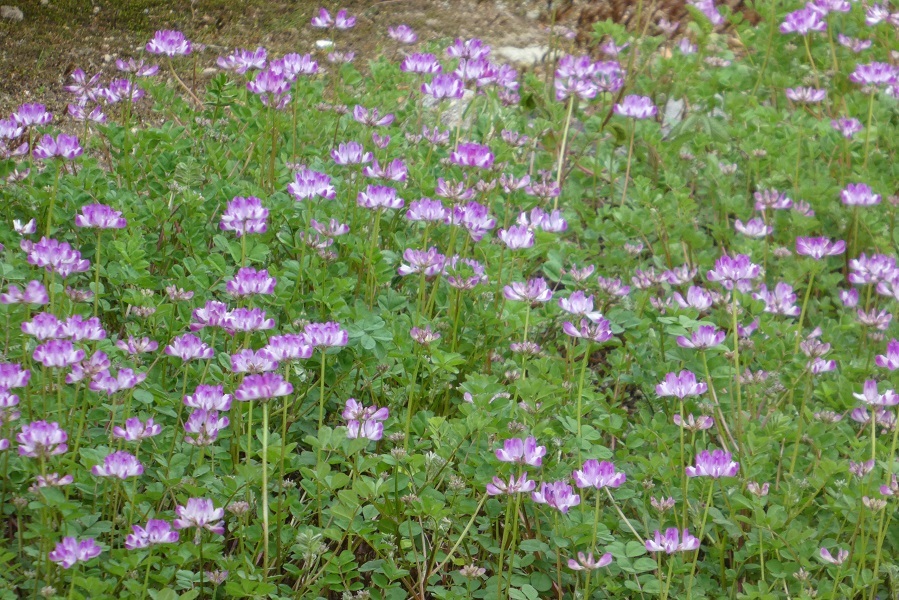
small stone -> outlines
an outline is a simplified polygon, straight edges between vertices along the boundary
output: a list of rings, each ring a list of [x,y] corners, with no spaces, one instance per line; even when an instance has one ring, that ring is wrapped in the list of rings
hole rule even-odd
[[[536,64],[542,61],[549,51],[548,47],[542,46],[533,46],[523,47],[503,46],[496,49],[496,54],[510,62],[529,66]]]
[[[218,69],[210,67],[208,67],[203,69],[202,74],[204,76],[212,76],[218,73],[219,71]]]
[[[330,40],[316,40],[315,45],[318,49],[322,49],[322,50],[330,48],[334,46],[334,42]]]
[[[21,9],[17,7],[8,5],[0,6],[0,18],[7,20],[18,22],[22,21],[24,18],[24,14]]]
[[[108,63],[112,61],[113,59],[112,55],[108,54],[105,54],[103,57],[103,61],[106,63]]]

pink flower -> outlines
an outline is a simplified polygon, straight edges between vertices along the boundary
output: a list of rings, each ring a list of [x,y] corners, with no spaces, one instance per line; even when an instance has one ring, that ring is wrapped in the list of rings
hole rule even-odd
[[[526,464],[530,466],[541,466],[543,457],[546,453],[546,446],[538,446],[535,437],[529,437],[523,440],[518,438],[508,439],[504,441],[503,449],[496,449],[496,457],[501,461],[522,464]]]
[[[686,467],[686,476],[691,477],[709,476],[716,479],[722,477],[735,477],[739,470],[739,463],[732,461],[731,454],[720,449],[716,449],[712,452],[704,450],[696,456],[696,466]]]
[[[668,528],[663,536],[659,530],[655,530],[654,539],[645,541],[645,546],[648,552],[663,552],[670,554],[681,551],[690,551],[698,549],[700,545],[700,540],[690,534],[688,529],[683,529],[683,542],[677,528]]]
[[[587,570],[595,570],[606,566],[612,563],[613,559],[611,553],[607,553],[594,560],[593,552],[586,554],[582,552],[577,552],[577,560],[573,559],[569,559],[567,564],[569,568],[576,571]]]
[[[605,461],[600,462],[593,459],[585,461],[581,470],[577,470],[572,473],[572,477],[575,483],[578,488],[592,487],[599,489],[609,487],[616,488],[622,485],[626,479],[626,473],[616,471],[613,463]]]
[[[487,494],[492,495],[511,494],[531,492],[536,488],[536,482],[529,480],[526,472],[523,472],[517,479],[513,474],[507,483],[498,477],[493,477],[492,483],[487,484],[486,489]]]
[[[220,535],[224,534],[225,529],[223,520],[224,512],[223,508],[214,508],[212,500],[200,498],[189,498],[185,506],[178,505],[175,510],[178,517],[173,523],[174,527],[179,530],[191,527],[195,527],[201,530],[207,530]]]

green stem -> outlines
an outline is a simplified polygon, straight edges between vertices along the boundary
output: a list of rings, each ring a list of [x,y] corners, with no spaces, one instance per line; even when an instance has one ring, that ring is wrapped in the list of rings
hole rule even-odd
[[[93,308],[93,316],[97,318],[98,312],[98,303],[100,294],[99,281],[100,276],[101,254],[102,244],[101,229],[97,229],[97,239],[95,259],[94,297]]]
[[[62,169],[62,162],[56,161],[56,168],[53,192],[48,210],[46,226],[45,231],[45,235],[49,238],[51,233],[53,218],[53,214],[58,195],[60,178],[60,173]]]
[[[620,204],[623,207],[626,198],[626,194],[629,182],[629,175],[631,167],[635,134],[636,122],[634,119],[630,119],[633,121],[631,127],[629,145],[626,169],[625,178]]]
[[[591,343],[588,341],[585,351],[579,380],[577,406],[577,429],[578,443],[581,439],[582,419],[582,406],[583,390],[586,372],[589,360],[591,347]]]
[[[575,97],[572,93],[569,97],[566,120],[564,128],[561,149],[559,155],[557,170],[557,185],[561,185],[562,175],[568,138]],[[559,195],[554,198],[553,208],[554,210],[558,208],[558,203]]]
[[[804,298],[797,329],[794,347],[794,355],[798,352],[802,337],[802,330],[810,296],[815,277],[815,270],[812,270],[809,277],[809,281]]]
[[[712,500],[712,495],[714,487],[713,483],[710,483],[700,529],[698,539],[701,545],[704,534],[704,530]],[[687,598],[692,598],[692,587],[700,549],[699,547],[695,552],[688,581]]]
[[[268,469],[267,458],[269,431],[269,401],[264,401],[263,406],[262,459],[262,487],[261,492],[262,496],[263,528],[263,581],[267,581],[268,568],[269,564],[269,528]]]
[[[869,154],[869,148],[870,136],[873,112],[875,89],[872,89],[869,95],[869,103],[865,136],[864,159],[863,167],[867,167],[867,165]]]

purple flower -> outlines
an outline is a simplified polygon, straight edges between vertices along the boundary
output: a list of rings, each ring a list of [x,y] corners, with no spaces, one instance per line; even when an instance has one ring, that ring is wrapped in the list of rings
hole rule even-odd
[[[264,69],[266,65],[267,53],[265,47],[258,47],[255,52],[240,48],[237,49],[229,55],[218,57],[216,64],[224,70],[234,71],[239,74],[243,74],[252,69]]]
[[[102,111],[102,106],[96,106],[88,113],[84,107],[72,104],[68,104],[67,109],[68,114],[76,121],[91,121],[103,124],[107,122],[107,117]]]
[[[850,81],[860,85],[865,85],[880,86],[894,84],[899,73],[896,67],[888,63],[878,62],[873,62],[866,64],[861,64],[857,65],[853,73],[849,75]]]
[[[760,267],[752,263],[747,255],[740,254],[732,258],[725,254],[716,261],[715,269],[708,271],[707,278],[711,281],[720,283],[726,289],[731,290],[735,288],[746,293],[750,288],[751,280],[760,277]]]
[[[116,341],[116,346],[128,354],[133,355],[155,351],[158,347],[158,343],[146,337],[137,339],[130,335],[128,336],[128,341],[120,340]]]
[[[266,318],[266,313],[263,309],[257,308],[239,308],[231,311],[231,325],[235,331],[254,331],[271,329],[275,327],[275,323],[274,319]]]
[[[863,39],[853,38],[840,33],[837,37],[839,44],[847,48],[857,54],[871,47],[872,41],[868,39]]]
[[[193,321],[190,326],[191,331],[198,331],[206,327],[219,327],[228,330],[232,330],[232,318],[230,313],[226,304],[215,301],[207,301],[205,306],[194,310],[192,314]]]
[[[576,470],[571,474],[578,488],[592,487],[599,489],[608,487],[617,488],[625,482],[626,478],[626,473],[616,471],[613,463],[606,461],[599,462],[593,458],[584,462],[581,470]]]
[[[736,476],[739,470],[739,463],[733,461],[730,453],[724,451],[717,448],[712,452],[704,450],[696,456],[696,466],[686,467],[686,476],[691,477],[707,476],[712,478],[731,477]]]
[[[146,65],[143,59],[137,60],[133,58],[129,58],[128,60],[116,59],[116,68],[120,71],[128,73],[133,73],[139,77],[146,77],[155,75],[159,69],[158,65]],[[93,77],[99,79],[100,73],[99,73]]]
[[[523,472],[517,479],[513,474],[507,483],[498,477],[494,476],[492,482],[486,485],[486,491],[488,495],[513,494],[531,492],[536,489],[536,482],[529,480],[526,472]]]
[[[442,67],[435,55],[427,53],[414,53],[404,58],[400,66],[400,71],[421,74],[436,74],[442,72]]]
[[[523,301],[531,303],[538,302],[547,302],[553,297],[553,292],[549,288],[543,278],[534,278],[524,282],[513,282],[503,288],[504,297],[508,300],[517,301]]]
[[[780,26],[780,32],[784,34],[795,33],[802,35],[806,35],[814,31],[826,31],[827,25],[818,12],[808,7],[795,11],[787,14],[785,20]]]
[[[76,350],[70,340],[53,339],[55,340],[49,340],[35,348],[33,355],[34,360],[40,362],[43,366],[51,368],[60,368],[69,366],[84,359],[86,353],[82,350]]]
[[[189,444],[202,447],[213,444],[216,440],[219,433],[229,425],[229,421],[228,417],[219,417],[219,411],[196,408],[184,423],[185,435],[184,441]],[[230,406],[230,398],[228,403]]]
[[[749,237],[758,238],[762,238],[773,233],[774,228],[768,225],[760,218],[750,219],[745,225],[741,220],[737,219],[735,222],[735,230],[740,233]]]
[[[785,93],[786,93],[787,98],[795,102],[808,104],[822,102],[826,97],[826,90],[809,87],[797,87],[795,88],[787,88]]]
[[[677,528],[668,528],[663,536],[659,530],[655,531],[653,540],[646,540],[645,545],[648,552],[663,552],[670,554],[681,551],[690,551],[698,549],[700,545],[700,540],[690,534],[688,529],[683,529],[683,542]]]
[[[431,247],[427,251],[411,249],[406,249],[403,254],[404,263],[400,265],[397,271],[400,276],[407,276],[416,273],[422,273],[427,277],[434,277],[442,272],[446,260],[445,256],[439,253],[437,247]]]
[[[887,369],[893,371],[899,368],[899,340],[891,339],[887,347],[886,355],[877,355],[875,358],[875,363],[878,367]]]
[[[589,553],[577,552],[577,560],[570,558],[567,563],[569,568],[576,571],[586,570],[591,571],[607,566],[612,563],[613,559],[611,553],[606,553],[595,560],[593,553]]]
[[[222,535],[225,531],[223,518],[225,509],[214,507],[212,500],[201,498],[189,498],[185,506],[178,505],[175,510],[178,518],[174,520],[173,525],[178,530],[194,527]]]
[[[288,190],[294,197],[297,202],[317,197],[330,200],[336,198],[336,191],[331,184],[331,178],[325,174],[304,168],[295,173],[295,182],[288,184]]]
[[[862,131],[863,127],[862,123],[858,119],[852,118],[841,118],[837,120],[831,120],[831,126],[847,139],[851,139],[855,133]]]
[[[212,359],[215,353],[214,350],[207,345],[198,337],[192,334],[185,334],[173,339],[171,344],[167,345],[164,350],[165,355],[178,357],[184,361],[188,361],[196,359]]]
[[[863,183],[854,184],[850,182],[844,190],[842,190],[840,196],[843,203],[848,206],[872,206],[881,203],[881,196],[878,194],[874,194],[870,187]]]
[[[120,229],[126,227],[127,222],[122,216],[121,211],[117,211],[108,206],[101,204],[93,204],[82,207],[82,213],[75,216],[75,223],[76,227],[103,229]]]
[[[498,233],[500,240],[504,242],[507,247],[513,250],[530,248],[534,245],[535,239],[534,233],[525,225],[512,226],[508,230],[500,229]]]
[[[31,321],[26,321],[21,324],[21,330],[26,334],[34,337],[40,340],[55,339],[59,339],[69,337],[64,330],[62,324],[55,315],[46,312],[36,314]]]
[[[819,552],[822,560],[833,565],[841,565],[849,558],[849,551],[842,549],[838,549],[837,555],[835,558],[825,547],[821,547]]]
[[[279,59],[271,61],[269,69],[276,74],[279,74],[291,81],[295,81],[299,75],[311,75],[318,72],[318,63],[312,59],[310,54],[301,55],[297,53],[289,53]]]
[[[565,515],[571,507],[579,505],[581,499],[579,495],[573,493],[572,487],[566,481],[558,481],[551,483],[542,483],[539,491],[532,492],[532,500],[537,503],[543,504],[547,504],[557,509]]]
[[[239,269],[235,277],[227,282],[226,289],[230,295],[238,297],[260,294],[261,295],[269,295],[274,294],[276,282],[275,278],[270,276],[266,269],[258,271],[251,267],[244,267]]]
[[[463,97],[465,89],[463,80],[454,74],[437,74],[430,82],[426,82],[421,85],[421,92],[432,97],[438,101],[445,99],[459,99]]]
[[[72,383],[80,381],[86,378],[92,379],[101,372],[108,371],[111,365],[107,355],[101,351],[97,351],[88,359],[73,365],[71,371],[66,377],[66,383]]]
[[[304,333],[309,344],[320,348],[346,346],[348,342],[348,333],[337,322],[328,322],[324,323],[310,323],[305,326]]]
[[[866,327],[871,327],[883,331],[887,329],[892,319],[892,315],[885,310],[877,311],[875,308],[867,312],[860,309],[857,312],[857,316],[860,323]]]
[[[464,143],[459,145],[457,149],[450,154],[450,161],[455,164],[465,167],[474,167],[484,169],[490,169],[493,165],[494,159],[494,155],[487,146],[481,145],[474,143]]]
[[[364,167],[362,172],[365,177],[384,179],[399,182],[405,182],[408,174],[406,166],[402,159],[396,158],[384,168],[381,167],[376,158],[371,166]]]
[[[463,41],[457,38],[452,45],[448,47],[446,51],[447,55],[453,58],[475,59],[488,57],[491,51],[491,47],[483,43],[482,40],[476,38]]]
[[[621,103],[615,104],[614,109],[615,113],[625,117],[637,119],[644,119],[655,116],[658,110],[649,97],[634,95],[627,95]]]
[[[441,338],[440,334],[431,330],[430,326],[427,326],[423,329],[416,327],[411,328],[410,332],[410,336],[413,340],[422,345],[427,346]]]
[[[246,376],[238,388],[235,392],[234,396],[238,401],[267,400],[277,397],[289,395],[293,392],[293,387],[290,383],[285,381],[281,375],[276,373],[267,372],[262,374],[255,374]]]
[[[103,465],[96,465],[91,469],[91,473],[96,476],[103,477],[113,477],[124,480],[130,477],[135,477],[143,474],[143,467],[136,457],[127,452],[121,451],[117,451],[107,456],[104,460]]]
[[[467,230],[472,240],[476,242],[482,239],[484,235],[496,225],[496,220],[490,215],[488,207],[482,205],[476,202],[469,202],[463,206],[455,206],[445,221],[450,224],[460,225]]]
[[[624,285],[621,279],[611,278],[605,278],[601,276],[597,276],[597,280],[599,288],[608,295],[621,297],[629,295],[630,286]]]
[[[298,334],[288,334],[286,335],[278,335],[270,337],[267,344],[264,349],[271,358],[278,361],[288,361],[300,359],[307,359],[311,357],[313,352],[313,347],[306,335]]]
[[[0,388],[8,390],[14,388],[24,387],[28,384],[28,380],[31,379],[31,371],[24,369],[17,363],[0,363]]]
[[[717,27],[725,23],[724,17],[720,13],[713,0],[689,0],[689,4],[697,8],[710,21],[713,26]]]
[[[563,332],[570,337],[586,339],[598,343],[603,343],[613,338],[610,322],[601,316],[597,319],[581,319],[578,329],[570,322],[563,323]]]
[[[835,242],[823,237],[813,238],[798,237],[796,240],[796,250],[797,254],[808,256],[816,260],[820,260],[826,256],[833,256],[845,253],[846,243],[841,240]]]
[[[711,325],[701,325],[697,330],[692,333],[690,339],[683,336],[677,337],[677,343],[680,347],[704,350],[715,347],[722,344],[726,337],[725,332],[717,330],[715,326]]]
[[[266,69],[257,73],[252,81],[247,82],[246,86],[249,91],[259,96],[262,103],[267,106],[280,110],[286,107],[291,98],[289,93],[290,87],[290,82],[281,70]]]
[[[596,322],[603,317],[599,311],[594,311],[594,299],[593,295],[587,296],[579,290],[574,292],[567,298],[559,298],[559,307],[566,312],[574,315],[583,316],[592,321]]]
[[[74,341],[88,340],[95,341],[105,339],[107,335],[98,317],[93,317],[86,320],[79,315],[73,315],[66,320],[62,327],[64,337],[69,337]]]
[[[346,401],[342,416],[347,422],[347,439],[354,439],[361,438],[376,441],[382,439],[384,428],[383,422],[389,418],[389,410],[385,407],[380,408],[375,405],[366,407],[352,397]]]
[[[372,161],[372,153],[364,151],[363,147],[358,143],[354,141],[339,144],[337,149],[331,151],[331,157],[338,165],[344,165],[366,163]]]
[[[311,22],[312,26],[318,28],[329,28],[333,27],[339,29],[344,30],[352,28],[356,22],[356,17],[352,16],[348,16],[347,10],[343,9],[339,10],[333,20],[327,9],[320,8],[318,16],[314,17]]]
[[[171,58],[180,55],[187,55],[191,53],[191,42],[187,40],[182,32],[170,30],[160,30],[155,32],[154,37],[146,44],[146,51],[152,54],[163,54]]]
[[[389,37],[401,43],[408,44],[414,44],[418,39],[418,35],[407,25],[401,24],[394,27],[389,27],[387,29]]]
[[[795,304],[797,298],[793,290],[792,286],[783,282],[779,282],[773,291],[769,291],[764,283],[760,285],[758,292],[751,294],[754,299],[763,301],[766,305],[764,311],[768,313],[777,314],[788,316],[800,316],[800,309]]]
[[[231,370],[235,373],[263,373],[277,370],[278,366],[278,362],[263,348],[256,352],[250,349],[241,350],[237,354],[230,356]]]
[[[471,290],[479,284],[487,282],[484,266],[480,263],[472,259],[465,259],[461,258],[457,255],[448,260],[445,264],[444,271],[447,283],[456,289]]]
[[[113,436],[126,441],[139,441],[143,439],[153,437],[161,433],[162,428],[160,424],[155,424],[152,417],[147,419],[146,423],[142,422],[138,417],[133,417],[126,420],[124,428],[117,426],[113,428]]]
[[[670,396],[674,396],[682,400],[687,397],[701,395],[707,391],[707,385],[703,382],[697,382],[695,375],[691,371],[683,370],[678,374],[672,372],[668,373],[663,382],[656,386],[656,394],[661,397]]]
[[[447,210],[440,201],[427,198],[423,198],[420,200],[410,203],[409,209],[406,214],[406,218],[411,221],[424,221],[428,222],[435,221],[442,221],[446,218]]]
[[[20,127],[28,128],[37,125],[44,125],[49,124],[52,120],[52,114],[47,111],[45,105],[38,103],[27,103],[20,106],[11,116],[11,120]],[[7,137],[19,137],[19,135],[15,135]]]
[[[877,381],[869,379],[865,381],[862,393],[853,393],[853,396],[867,405],[880,407],[885,406],[894,406],[899,404],[899,394],[896,394],[892,389],[888,390],[882,394],[878,392],[877,385]]]
[[[337,237],[349,233],[350,229],[348,225],[340,223],[337,219],[332,219],[326,224],[320,223],[314,219],[311,219],[310,224],[313,229],[322,236],[329,237]]]
[[[49,159],[58,157],[67,160],[73,160],[82,154],[83,150],[77,137],[64,134],[59,134],[55,139],[50,135],[44,135],[34,149],[33,154],[35,158],[42,159]]]
[[[132,525],[132,529],[133,533],[126,536],[124,545],[126,549],[132,550],[145,548],[159,544],[164,544],[175,543],[179,541],[179,532],[171,530],[171,525],[167,522],[162,520],[152,519],[147,522],[146,528],[138,525]]]
[[[68,448],[67,443],[67,434],[56,422],[36,421],[22,426],[21,432],[17,434],[16,439],[19,445],[18,452],[20,456],[36,458],[44,458],[65,453]]]
[[[211,411],[229,411],[232,399],[230,394],[223,394],[223,385],[199,385],[195,390],[194,395],[186,395],[183,400],[185,405],[189,407]]]
[[[125,368],[120,368],[116,377],[112,377],[108,370],[104,370],[99,372],[94,375],[90,384],[89,388],[94,391],[99,392],[105,392],[110,396],[124,389],[130,389],[138,385],[146,379],[146,373],[135,372],[131,369]]]
[[[61,542],[57,543],[54,549],[48,555],[49,560],[58,564],[64,569],[68,569],[80,562],[86,562],[100,555],[102,549],[91,537],[80,541],[73,537],[65,537]]]
[[[763,212],[769,210],[785,210],[791,208],[793,204],[792,200],[786,196],[781,192],[771,189],[754,192],[754,196],[755,202],[754,209]]]
[[[690,286],[687,292],[686,298],[677,291],[671,296],[681,308],[692,308],[701,311],[708,310],[713,304],[714,300],[712,294],[700,286]]]
[[[714,426],[715,421],[712,417],[704,415],[697,417],[690,413],[685,420],[680,414],[675,414],[673,417],[673,422],[678,426],[693,432],[708,429]]]
[[[236,231],[237,237],[249,233],[264,233],[267,229],[266,220],[269,213],[268,209],[264,208],[260,199],[252,197],[236,197],[230,202],[221,218],[220,229],[225,230]]]
[[[331,64],[338,63],[349,63],[353,61],[355,57],[355,52],[351,52],[333,51],[328,54],[326,58]]]
[[[870,257],[863,253],[856,259],[851,259],[849,262],[850,273],[848,279],[851,284],[858,285],[866,285],[881,282],[888,282],[894,280],[899,274],[899,270],[896,266],[896,259],[890,255],[875,254]]]
[[[364,125],[372,127],[381,127],[390,125],[395,120],[395,116],[392,114],[381,116],[377,108],[370,110],[360,105],[355,105],[353,112],[353,116],[356,121]]]
[[[513,438],[505,440],[502,449],[497,449],[495,453],[497,458],[501,461],[528,465],[537,467],[542,465],[542,457],[546,454],[546,450],[545,446],[537,446],[537,440],[533,437],[529,437],[523,440],[518,438]]]
[[[397,197],[397,193],[395,189],[387,186],[369,185],[365,192],[359,192],[357,199],[358,205],[371,209],[398,209],[403,207],[404,202],[402,198]]]

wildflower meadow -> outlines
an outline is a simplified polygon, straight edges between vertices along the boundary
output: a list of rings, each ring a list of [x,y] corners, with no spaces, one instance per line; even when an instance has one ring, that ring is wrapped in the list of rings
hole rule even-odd
[[[0,319],[4,324],[0,365],[0,598],[545,599],[638,598],[899,598],[898,333],[891,320],[899,302],[899,167],[899,7],[884,0],[757,1],[758,25],[710,0],[695,0],[681,22],[662,20],[642,1],[629,27],[598,22],[592,41],[577,44],[560,25],[552,29],[545,64],[533,70],[505,64],[480,39],[428,40],[400,22],[383,33],[382,52],[363,57],[342,46],[340,33],[357,23],[348,10],[316,9],[306,27],[333,45],[278,56],[264,49],[236,49],[217,58],[179,30],[158,30],[141,51],[102,72],[71,72],[68,110],[53,114],[36,98],[0,121]],[[218,72],[197,86],[188,74],[214,65]]]

